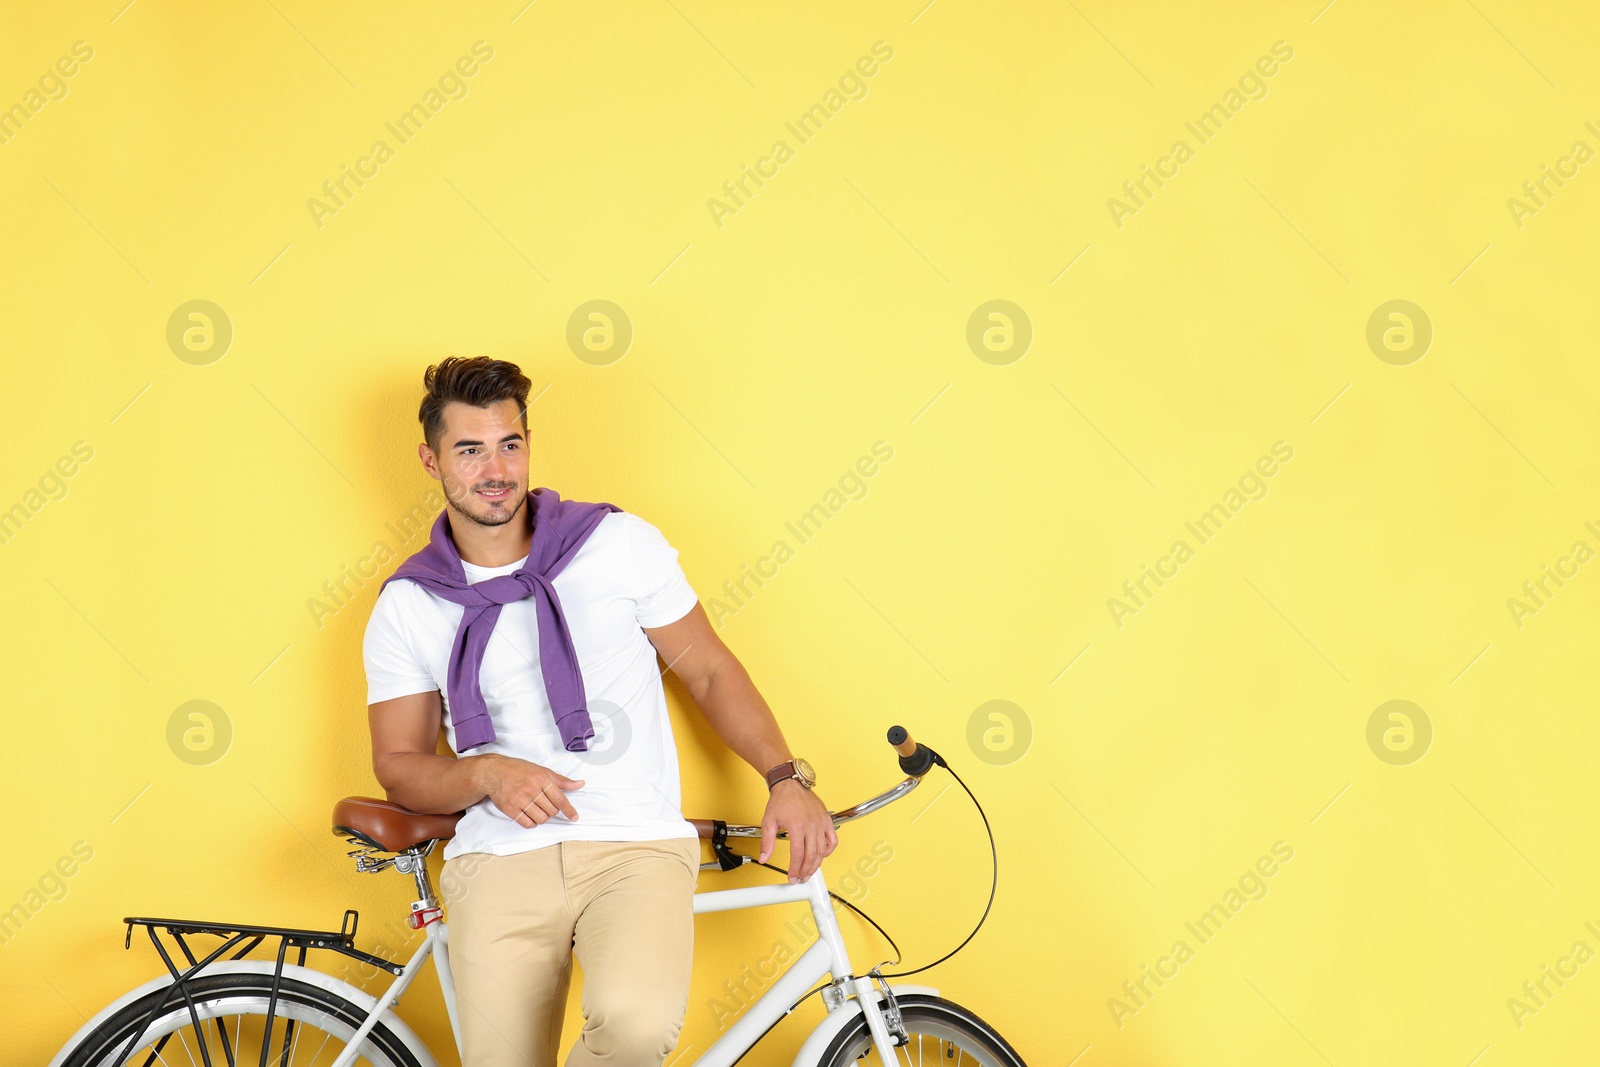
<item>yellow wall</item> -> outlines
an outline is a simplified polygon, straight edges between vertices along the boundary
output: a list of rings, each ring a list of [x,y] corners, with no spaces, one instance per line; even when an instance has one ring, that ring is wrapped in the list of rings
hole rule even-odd
[[[1591,13],[1577,4],[1310,4],[906,3],[767,10],[706,4],[212,5],[116,1],[7,11],[0,104],[20,103],[74,46],[93,51],[0,147],[8,445],[0,462],[0,507],[24,509],[0,546],[9,753],[1,798],[11,813],[0,905],[26,915],[0,945],[7,1062],[42,1062],[88,1013],[160,967],[148,945],[122,950],[120,916],[148,914],[320,926],[359,906],[365,947],[400,951],[408,888],[397,875],[357,876],[327,824],[336,798],[372,791],[359,643],[377,581],[319,620],[308,602],[373,555],[415,549],[390,531],[430,488],[413,457],[421,369],[449,352],[513,358],[534,378],[535,483],[635,510],[666,531],[707,603],[880,440],[894,456],[721,627],[840,807],[895,780],[882,731],[903,721],[965,773],[996,825],[1003,869],[994,913],[979,939],[934,977],[1042,1064],[1577,1063],[1600,1002],[1600,870],[1593,851],[1595,704],[1588,678],[1600,589],[1594,286],[1599,134]],[[880,847],[893,854],[856,893],[922,963],[964,935],[987,892],[987,853],[972,809],[937,777],[909,803],[842,832],[835,872]],[[683,1042],[698,1051],[719,1033],[712,997],[788,941],[782,917],[707,917]],[[762,792],[672,688],[690,814],[755,817]],[[621,360],[579,359],[566,341],[570,316],[596,298],[622,307],[634,334]],[[476,44],[493,52],[406,144],[385,129]],[[232,732],[222,759],[191,764],[168,724],[197,699],[217,706]],[[215,303],[233,329],[227,352],[168,345],[169,322],[192,299]],[[807,143],[785,128],[876,48],[893,52]],[[335,212],[307,205],[382,138],[392,150]],[[401,1012],[450,1060],[437,988],[425,978]],[[748,1062],[786,1064],[816,1010],[808,1007]],[[1010,349],[975,310],[994,299],[1017,306]],[[707,202],[758,164],[772,175],[741,204]],[[1570,575],[1522,611],[1508,602],[1548,566]],[[1534,1002],[1522,990],[1547,965],[1573,974]],[[1185,527],[1215,503],[1229,517],[1205,542]],[[1227,920],[1203,942],[1186,927],[1217,903]],[[1012,702],[1011,733],[985,734],[993,700]],[[1187,127],[1216,103],[1228,119],[1204,141]],[[1548,166],[1569,174],[1534,201],[1521,190]],[[1391,352],[1380,335],[1410,322],[1413,344]],[[882,958],[875,940],[849,922],[862,960]],[[1412,702],[1408,742],[1388,701]]]

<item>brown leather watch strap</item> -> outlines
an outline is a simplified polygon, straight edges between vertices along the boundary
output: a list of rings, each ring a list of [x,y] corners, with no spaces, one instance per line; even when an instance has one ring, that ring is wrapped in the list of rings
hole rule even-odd
[[[778,782],[798,776],[794,761],[790,760],[767,771],[764,776],[769,792]]]

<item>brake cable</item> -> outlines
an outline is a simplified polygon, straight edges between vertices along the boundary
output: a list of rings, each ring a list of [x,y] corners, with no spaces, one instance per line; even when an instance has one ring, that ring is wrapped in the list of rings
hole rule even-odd
[[[979,802],[961,778],[939,754],[929,749],[936,764],[945,768],[971,799],[983,822],[991,851],[992,876],[990,893],[983,912],[973,930],[952,950],[933,962],[908,971],[894,972],[879,972],[883,978],[910,976],[929,969],[948,960],[968,944],[977,934],[989,915],[997,889],[998,873],[997,851],[991,826]]]
[[[998,858],[992,828],[981,805],[962,779],[935,750],[918,743],[917,748],[926,754],[930,763],[943,767],[970,798],[982,820],[991,852],[991,889],[983,912],[973,929],[956,947],[934,961],[911,970],[896,972],[877,972],[881,978],[904,977],[920,973],[948,960],[974,939],[990,913],[997,888],[998,876]],[[898,965],[901,961],[901,953],[896,942],[880,925],[863,911],[829,890],[829,895],[844,904],[863,918],[887,940],[896,954],[890,965]],[[833,983],[824,983],[812,989],[792,1004],[785,1013],[786,1017],[813,995],[829,987]],[[751,861],[787,875],[788,872],[773,864]],[[898,743],[892,730],[891,741]],[[916,757],[902,759],[903,764]]]
[[[830,889],[828,895],[860,916],[883,936],[894,950],[896,956],[895,963],[899,963],[900,951],[896,942],[880,925],[862,910]],[[779,866],[758,860],[750,860],[754,864],[762,866],[787,876],[790,872]]]

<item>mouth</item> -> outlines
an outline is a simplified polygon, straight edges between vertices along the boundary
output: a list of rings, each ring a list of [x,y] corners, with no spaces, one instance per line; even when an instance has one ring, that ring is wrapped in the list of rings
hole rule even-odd
[[[512,491],[510,487],[488,490],[475,490],[475,493],[485,500],[492,502],[503,502],[508,498]]]

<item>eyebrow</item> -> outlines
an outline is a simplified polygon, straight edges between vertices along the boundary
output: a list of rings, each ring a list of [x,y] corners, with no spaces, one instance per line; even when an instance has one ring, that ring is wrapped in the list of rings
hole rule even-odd
[[[468,446],[482,446],[485,442],[481,440],[467,439],[457,439],[451,446],[452,449]],[[519,432],[514,432],[500,439],[499,443],[505,443],[511,441],[523,439],[523,435]]]

